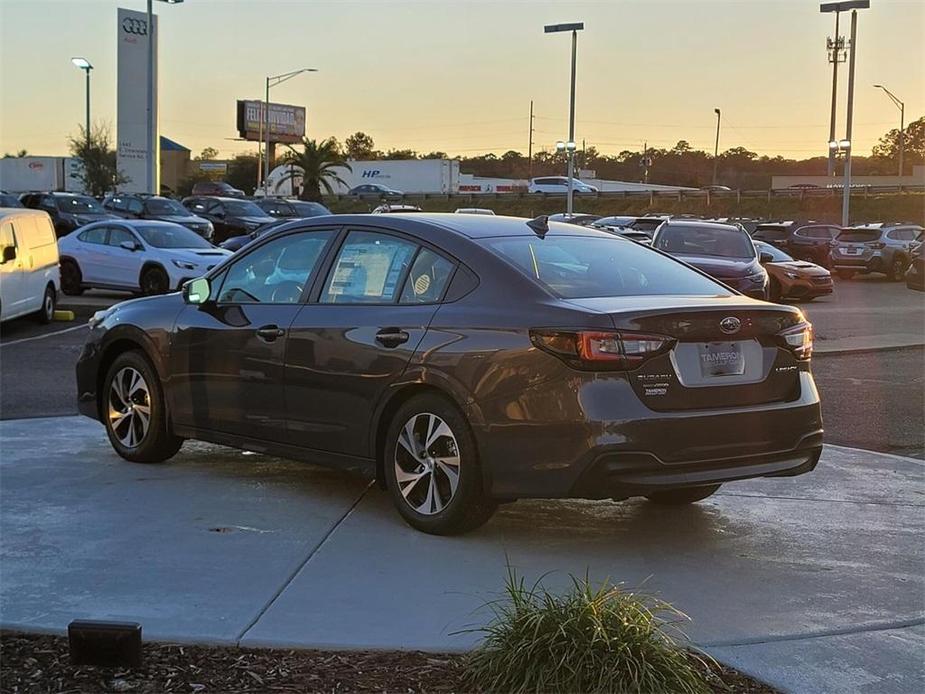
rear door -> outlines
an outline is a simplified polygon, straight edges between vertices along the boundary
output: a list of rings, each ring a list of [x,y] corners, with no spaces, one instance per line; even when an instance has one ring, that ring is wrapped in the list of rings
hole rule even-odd
[[[106,245],[108,234],[108,227],[104,225],[99,225],[77,232],[75,247],[76,259],[84,282],[90,284],[107,283],[108,269],[107,265],[108,257]]]
[[[18,315],[24,308],[27,294],[25,277],[23,267],[22,250],[18,243],[17,235],[11,217],[0,222],[0,252],[7,248],[15,248],[15,257],[3,263],[0,255],[0,319],[5,319],[14,315]]]
[[[455,263],[434,249],[421,247],[419,241],[389,232],[366,228],[348,230],[325,278],[314,293],[313,301],[301,309],[291,327],[286,361],[285,376],[290,441],[308,448],[363,457],[369,456],[369,435],[373,414],[387,387],[402,374],[430,323],[455,269]]]

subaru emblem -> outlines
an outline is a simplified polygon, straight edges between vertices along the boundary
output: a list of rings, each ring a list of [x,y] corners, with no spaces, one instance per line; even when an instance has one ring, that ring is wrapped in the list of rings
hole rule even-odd
[[[730,316],[725,318],[720,321],[720,329],[726,334],[735,334],[740,330],[741,322],[738,318]]]

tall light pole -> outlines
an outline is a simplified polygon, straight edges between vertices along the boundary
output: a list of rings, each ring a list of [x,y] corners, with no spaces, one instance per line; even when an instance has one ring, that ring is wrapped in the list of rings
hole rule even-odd
[[[899,141],[899,170],[898,175],[903,176],[904,144],[904,103],[899,99],[883,85],[878,84],[873,86],[876,88],[882,89],[900,110],[901,114],[900,118]]]
[[[154,94],[155,90],[155,66],[154,43],[156,39],[153,21],[153,0],[147,0],[147,38],[148,58],[147,81],[147,141],[146,145],[147,167],[146,186],[147,192],[156,195],[160,193],[158,182],[159,178],[158,163],[159,142],[157,142],[157,122],[154,114],[155,110]],[[185,0],[157,0],[169,4],[180,4]]]
[[[85,132],[87,150],[89,151],[91,140],[91,131],[90,88],[90,73],[93,68],[92,64],[85,58],[81,57],[75,57],[71,59],[72,64],[85,72],[86,92],[86,109]]]
[[[834,38],[828,38],[826,43],[827,47],[828,59],[833,67],[830,119],[829,143],[834,142],[836,135],[836,120],[838,69],[839,64],[845,61],[846,55],[844,37],[840,36],[839,30],[840,10],[836,5],[835,13],[836,17]],[[835,174],[835,154],[830,145],[829,150],[827,175],[832,178]]]
[[[266,77],[266,84],[264,114],[265,149],[264,186],[264,197],[268,197],[268,179],[270,171],[270,144],[271,140],[270,123],[270,109],[269,94],[271,86],[276,86],[300,74],[307,72],[317,72],[318,70],[314,68],[303,68],[274,76],[270,76]]]
[[[571,215],[573,211],[573,190],[575,139],[574,129],[575,121],[576,64],[577,48],[577,31],[584,29],[584,24],[580,22],[549,25],[544,26],[544,33],[572,32],[570,100],[569,135],[566,147],[568,156],[567,214]]]
[[[712,182],[713,186],[717,185],[718,161],[718,149],[720,132],[721,114],[721,110],[715,107],[714,111],[717,117],[714,157],[714,162]]]
[[[842,226],[847,226],[849,222],[852,157],[852,137],[854,85],[857,45],[857,9],[866,9],[870,7],[870,0],[844,0],[837,2],[829,2],[820,4],[820,12],[824,13],[833,12],[837,13],[851,10],[851,36],[848,48],[850,50],[846,126],[846,136],[842,142],[848,144],[842,150],[846,151],[845,158],[842,211]],[[831,148],[834,137],[830,137],[830,157],[832,157]]]

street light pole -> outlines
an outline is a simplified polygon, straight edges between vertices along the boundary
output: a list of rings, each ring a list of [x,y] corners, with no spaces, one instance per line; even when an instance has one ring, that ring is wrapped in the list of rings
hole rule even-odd
[[[305,72],[317,72],[316,68],[304,68],[274,76],[267,76],[265,84],[265,98],[264,107],[265,111],[264,116],[263,123],[265,138],[265,150],[264,154],[265,158],[264,175],[264,197],[268,197],[268,179],[270,172],[270,144],[271,140],[270,123],[270,108],[269,95],[271,86],[276,86],[296,76]]]
[[[904,103],[899,99],[883,85],[878,84],[873,87],[882,89],[899,109],[901,113],[899,135],[899,176],[903,176],[904,150]]]
[[[85,100],[86,101],[85,108],[86,112],[85,121],[85,133],[86,145],[88,152],[91,144],[91,119],[90,98],[90,71],[94,68],[87,59],[80,57],[75,57],[70,60],[74,65],[85,72],[86,95]]]
[[[717,186],[718,162],[718,149],[720,133],[721,111],[719,108],[715,108],[714,110],[717,117],[716,136],[715,140],[714,161],[712,184]]]
[[[846,156],[843,197],[842,212],[842,226],[846,228],[849,224],[850,191],[851,187],[852,152],[853,145],[852,138],[854,86],[857,48],[857,10],[852,8],[851,19],[851,31],[848,88],[848,100],[846,120],[846,140],[849,144]]]
[[[548,25],[544,26],[544,33],[554,33],[570,31],[572,35],[571,68],[569,120],[569,134],[566,146],[568,161],[567,202],[567,213],[570,217],[573,212],[573,201],[574,187],[573,183],[574,173],[575,133],[575,105],[576,83],[577,35],[577,31],[584,29],[584,23],[565,23],[567,24]]]

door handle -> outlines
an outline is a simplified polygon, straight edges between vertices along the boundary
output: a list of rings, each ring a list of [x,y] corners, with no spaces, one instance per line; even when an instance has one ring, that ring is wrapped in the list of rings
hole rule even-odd
[[[399,328],[384,328],[377,332],[375,340],[387,348],[394,348],[408,341],[410,337],[409,333]]]
[[[284,330],[275,325],[268,325],[257,329],[256,333],[258,338],[266,342],[273,342],[277,339],[285,334]]]

